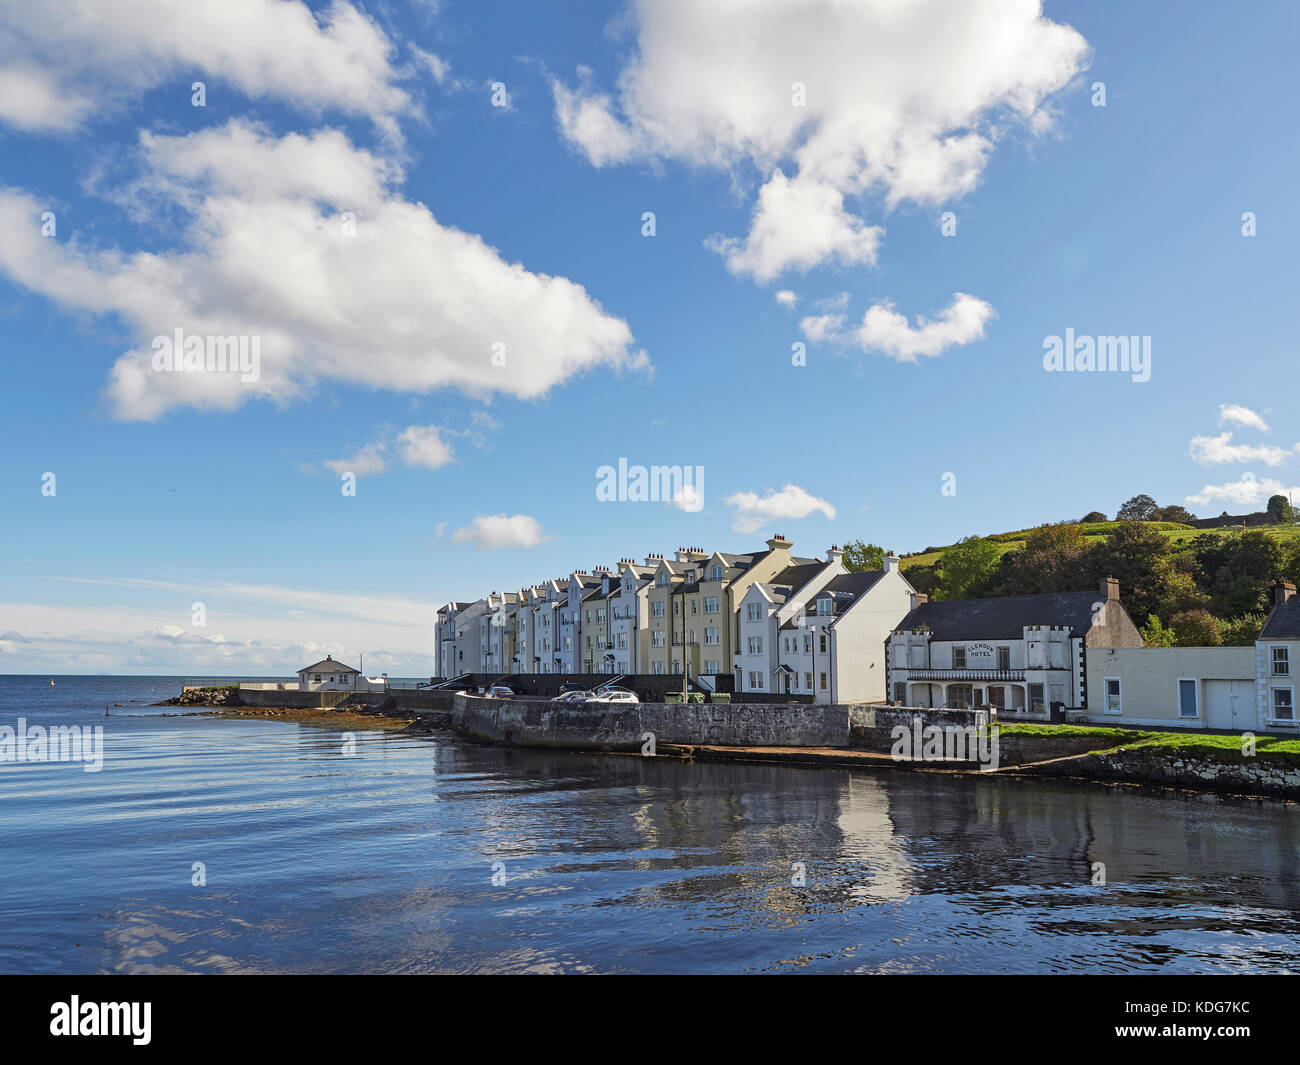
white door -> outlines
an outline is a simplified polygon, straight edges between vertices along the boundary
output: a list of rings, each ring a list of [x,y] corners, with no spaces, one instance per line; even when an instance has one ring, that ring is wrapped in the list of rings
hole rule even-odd
[[[1256,718],[1252,683],[1245,680],[1207,680],[1202,684],[1205,701],[1204,713],[1207,727],[1219,729],[1242,730],[1254,727]]]

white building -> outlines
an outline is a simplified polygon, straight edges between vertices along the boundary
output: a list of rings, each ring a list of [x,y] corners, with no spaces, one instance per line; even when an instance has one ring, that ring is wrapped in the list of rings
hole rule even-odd
[[[359,670],[333,660],[330,655],[326,659],[298,670],[299,691],[358,691]],[[368,690],[364,680],[361,685],[362,690]]]
[[[882,702],[887,696],[886,639],[913,605],[914,589],[903,575],[897,556],[886,556],[882,570],[834,575],[784,619],[778,635],[777,661],[781,691],[813,696],[818,703]]]
[[[1048,720],[1052,706],[1086,711],[1105,698],[1106,692],[1091,692],[1088,677],[1088,654],[1102,648],[1142,648],[1142,637],[1120,602],[1118,581],[1106,577],[1097,592],[1071,592],[929,603],[919,594],[912,609],[888,638],[888,691],[892,701],[910,706],[939,707],[997,706],[1000,717]]]
[[[628,558],[619,561],[616,589],[608,599],[609,619],[609,642],[612,655],[612,671],[617,674],[647,672],[648,606],[647,594],[652,582],[657,563],[638,564]]]
[[[488,600],[482,599],[472,602],[450,602],[438,610],[436,626],[436,676],[451,678],[466,672],[481,672],[482,666],[479,620],[488,610]]]
[[[1295,679],[1300,668],[1300,599],[1295,598],[1295,585],[1284,580],[1274,588],[1274,606],[1263,626],[1256,643],[1255,700],[1258,726],[1273,729],[1297,728],[1296,689]]]
[[[734,655],[740,667],[736,677],[738,692],[789,692],[793,690],[789,668],[782,669],[778,649],[793,642],[790,635],[781,633],[782,626],[806,612],[808,600],[836,577],[847,572],[842,561],[842,552],[834,546],[828,553],[828,561],[817,560],[789,565],[766,581],[754,581],[739,600],[739,641]]]

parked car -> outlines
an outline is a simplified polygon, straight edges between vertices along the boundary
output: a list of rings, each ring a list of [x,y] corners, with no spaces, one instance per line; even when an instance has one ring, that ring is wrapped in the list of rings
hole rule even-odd
[[[589,703],[640,703],[639,697],[634,693],[624,689],[610,689],[593,696],[585,701]]]
[[[585,694],[587,690],[581,683],[574,681],[561,683],[559,695],[579,693]]]
[[[585,701],[593,694],[584,689],[578,688],[579,689],[565,691],[550,700],[550,702],[557,703],[575,703]]]
[[[516,693],[509,687],[503,684],[494,684],[486,691],[486,696],[490,698],[505,699],[510,699],[514,698]]]

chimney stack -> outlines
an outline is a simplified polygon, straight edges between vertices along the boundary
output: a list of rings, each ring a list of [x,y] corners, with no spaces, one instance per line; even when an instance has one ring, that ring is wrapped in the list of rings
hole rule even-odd
[[[915,610],[916,608],[929,602],[929,597],[927,593],[913,593],[911,596],[911,609]]]
[[[883,572],[888,573],[898,571],[900,562],[899,558],[891,552],[885,555],[883,561]]]
[[[1295,594],[1295,586],[1291,581],[1283,580],[1275,584],[1274,589],[1274,605],[1277,606],[1284,604]]]
[[[826,562],[831,563],[842,561],[843,551],[838,545],[832,545],[826,553]]]
[[[1106,577],[1101,582],[1100,589],[1102,594],[1106,600],[1119,602],[1120,594],[1119,581],[1112,577]]]

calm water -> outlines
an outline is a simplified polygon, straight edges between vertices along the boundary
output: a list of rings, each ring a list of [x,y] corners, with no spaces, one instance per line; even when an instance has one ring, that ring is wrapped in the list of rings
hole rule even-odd
[[[9,972],[664,972],[1300,972],[1300,807],[997,779],[680,763],[642,758],[535,753],[476,746],[449,736],[358,732],[353,755],[341,730],[271,722],[162,717],[148,703],[179,693],[180,678],[0,678],[0,724],[105,724],[105,764],[98,774],[70,764],[0,764],[0,971]],[[1094,862],[1106,865],[1107,887],[1091,886]],[[806,886],[791,886],[792,862],[804,863]],[[206,887],[191,884],[196,861],[206,865]]]

